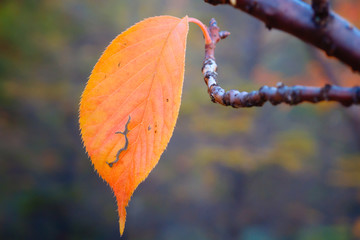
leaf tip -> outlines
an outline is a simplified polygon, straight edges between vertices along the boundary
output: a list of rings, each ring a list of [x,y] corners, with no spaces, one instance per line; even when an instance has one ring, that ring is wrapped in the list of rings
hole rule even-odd
[[[124,206],[120,206],[120,204],[118,204],[119,223],[120,236],[122,236],[124,232],[125,225],[126,219],[126,210]]]

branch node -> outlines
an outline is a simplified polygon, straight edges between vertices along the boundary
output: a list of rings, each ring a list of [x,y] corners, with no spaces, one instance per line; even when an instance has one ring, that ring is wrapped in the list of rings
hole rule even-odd
[[[258,3],[256,2],[252,3],[252,4],[250,3],[246,5],[245,6],[245,11],[249,13],[250,14],[257,9],[258,5]]]
[[[329,3],[328,0],[312,0],[312,7],[314,12],[313,19],[314,22],[316,26],[323,28],[329,23],[330,17]]]
[[[265,26],[269,31],[272,30],[272,27],[270,23],[268,21],[267,23],[266,21]]]
[[[332,87],[330,84],[326,84],[322,89],[321,91],[321,95],[322,95],[324,100],[327,101],[329,100],[329,93]]]
[[[219,33],[219,37],[222,39],[224,39],[228,37],[231,33],[227,31],[220,31]]]

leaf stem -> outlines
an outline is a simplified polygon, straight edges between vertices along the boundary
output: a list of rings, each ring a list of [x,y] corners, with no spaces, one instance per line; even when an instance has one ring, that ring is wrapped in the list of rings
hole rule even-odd
[[[189,17],[188,20],[190,22],[197,24],[201,29],[203,33],[205,40],[205,44],[211,44],[212,42],[212,41],[207,28],[205,24],[204,24],[199,20],[195,18]]]

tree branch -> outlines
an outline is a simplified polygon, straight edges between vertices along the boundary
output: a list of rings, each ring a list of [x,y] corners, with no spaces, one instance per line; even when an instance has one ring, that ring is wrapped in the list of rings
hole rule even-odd
[[[295,105],[305,101],[315,103],[322,101],[337,101],[345,106],[349,106],[353,104],[360,104],[360,87],[356,87],[350,88],[328,85],[321,88],[317,87],[298,86],[288,87],[280,83],[275,87],[262,86],[258,91],[246,92],[241,92],[237,90],[232,90],[226,91],[217,84],[217,65],[215,61],[215,51],[216,43],[225,38],[231,33],[224,31],[220,31],[215,19],[211,19],[210,24],[208,29],[212,42],[208,44],[205,44],[205,59],[204,59],[202,71],[204,75],[204,80],[208,87],[208,91],[212,101],[227,106],[231,106],[235,108],[246,107],[261,106],[268,101],[274,105],[281,103],[286,103],[291,105]]]
[[[327,0],[313,0],[313,9],[310,5],[299,0],[203,0],[213,5],[222,4],[228,4],[249,14],[263,21],[269,29],[274,28],[281,30],[288,33],[325,51],[328,56],[333,56],[349,66],[355,71],[360,71],[360,31],[355,27],[334,12],[329,11]]]

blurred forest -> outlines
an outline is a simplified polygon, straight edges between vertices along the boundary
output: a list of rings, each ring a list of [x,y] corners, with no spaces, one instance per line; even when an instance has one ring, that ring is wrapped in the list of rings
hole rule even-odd
[[[262,23],[243,13],[228,6],[212,6],[200,0],[120,0],[99,1],[95,0],[1,0],[0,8],[0,239],[119,239],[118,219],[115,200],[110,189],[94,171],[82,145],[78,127],[78,106],[80,97],[92,68],[109,42],[128,27],[145,18],[159,15],[192,16],[206,23],[214,16],[222,29],[230,31],[232,35],[217,45],[217,58],[221,83],[225,89],[255,90],[264,84],[274,86],[279,80],[290,86],[297,84],[318,86],[328,83],[350,86],[360,85],[360,76],[334,59],[329,59],[321,52],[288,35],[275,30],[269,31]],[[304,104],[295,107],[266,105],[262,108],[232,109],[211,103],[201,73],[204,43],[201,31],[191,23],[187,46],[185,82],[179,119],[169,146],[148,178],[135,192],[129,205],[124,239],[172,239],[226,239],[259,240],[291,239],[302,240],[322,239],[331,240],[360,239],[360,107],[345,108],[336,103]],[[356,26],[360,27],[360,0],[333,0],[332,7]]]

